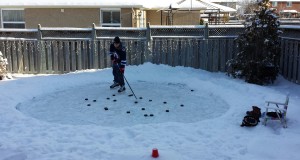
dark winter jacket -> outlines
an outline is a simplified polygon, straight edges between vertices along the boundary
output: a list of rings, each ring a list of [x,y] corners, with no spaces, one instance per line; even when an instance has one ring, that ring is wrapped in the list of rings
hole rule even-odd
[[[115,60],[113,61],[118,64],[120,68],[124,68],[126,64],[126,49],[123,45],[122,47],[122,43],[121,42],[119,48],[115,48],[113,43],[112,45],[111,43],[110,48],[110,52],[111,60]]]

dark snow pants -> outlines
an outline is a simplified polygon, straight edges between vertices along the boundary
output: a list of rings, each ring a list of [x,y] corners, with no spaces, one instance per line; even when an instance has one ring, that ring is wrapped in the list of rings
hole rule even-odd
[[[124,77],[122,73],[120,71],[118,64],[113,64],[113,70],[114,82],[116,82],[120,84],[122,87],[124,84]]]

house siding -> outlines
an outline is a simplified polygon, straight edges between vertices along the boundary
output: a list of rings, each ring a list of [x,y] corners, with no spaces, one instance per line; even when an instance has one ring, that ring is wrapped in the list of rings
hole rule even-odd
[[[121,9],[121,27],[132,27],[133,23],[132,25],[132,10],[131,8],[129,9]]]
[[[173,25],[199,25],[200,14],[199,11],[177,11],[172,13],[173,15]],[[152,10],[148,10],[147,13],[147,22],[150,22],[151,25],[166,25],[168,20],[167,21],[168,13],[164,12],[161,13],[159,10],[159,12]]]
[[[100,20],[100,9],[96,9],[91,8],[87,9],[79,8],[67,8],[63,9],[63,13],[60,8],[27,8],[29,9],[25,9],[24,15],[26,24],[26,28],[37,28],[38,24],[41,24],[42,27],[76,27],[81,28],[92,27],[92,22],[99,26]]]
[[[0,28],[2,28],[2,14],[1,16],[2,12],[0,7]]]
[[[275,7],[276,6],[272,6],[272,8],[276,8],[277,10],[277,12],[279,12],[283,10],[298,10],[296,11],[300,12],[300,2],[292,2],[292,6],[291,7],[287,7],[287,2],[289,1],[284,1],[286,2],[277,2],[277,6]]]
[[[38,24],[41,24],[42,27],[70,27],[87,28],[92,27],[93,22],[94,23],[98,26],[100,25],[100,9],[98,8],[70,8],[62,9],[65,11],[63,12],[62,13],[60,8],[52,8],[48,9],[42,8],[27,8],[29,9],[25,9],[25,16],[26,28],[37,28]],[[124,27],[131,27],[132,25],[132,18],[131,9],[121,9],[121,26]]]
[[[163,24],[163,26],[166,22],[165,23],[166,16],[164,15],[161,19],[161,11],[158,11],[158,12],[155,10],[148,10],[146,14],[147,14],[147,19],[146,21],[150,23],[152,25],[159,25]]]
[[[199,11],[191,11],[183,12],[185,11],[181,11],[176,13],[173,15],[173,25],[199,25],[200,14]]]

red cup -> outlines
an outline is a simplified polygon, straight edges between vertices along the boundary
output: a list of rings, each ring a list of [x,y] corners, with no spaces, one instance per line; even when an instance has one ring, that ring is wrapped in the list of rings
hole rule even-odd
[[[153,148],[152,153],[152,157],[155,158],[159,157],[158,149],[157,148]]]

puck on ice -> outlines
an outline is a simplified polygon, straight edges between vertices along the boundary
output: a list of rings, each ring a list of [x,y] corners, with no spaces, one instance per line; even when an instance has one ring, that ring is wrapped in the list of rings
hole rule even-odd
[[[96,102],[96,100],[93,100],[93,102]]]
[[[118,100],[115,99],[112,101],[116,102]]]
[[[167,102],[164,102],[162,103],[167,104]]]
[[[179,106],[183,107],[185,105],[182,104]]]
[[[146,117],[149,115],[145,114],[143,115]]]
[[[130,111],[127,111],[127,114],[130,114]]]
[[[88,99],[89,98],[85,98],[86,102]]]
[[[106,108],[105,106],[104,110],[108,110],[107,106]]]
[[[151,100],[150,98],[149,102],[153,101]]]
[[[166,112],[169,112],[169,110],[166,110]]]
[[[151,114],[150,114],[151,117],[155,115]]]
[[[140,110],[145,110],[145,108],[143,108]]]
[[[87,104],[87,106],[91,106],[91,104]]]
[[[138,101],[136,101],[133,103],[138,103]]]

